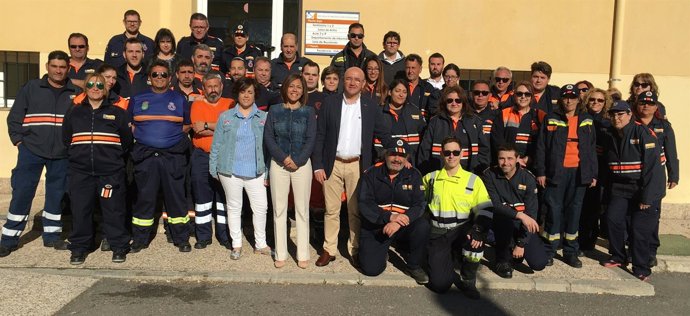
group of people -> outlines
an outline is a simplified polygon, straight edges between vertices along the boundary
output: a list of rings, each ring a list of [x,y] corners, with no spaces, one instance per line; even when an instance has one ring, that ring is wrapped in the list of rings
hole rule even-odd
[[[197,12],[190,17],[191,35],[176,42],[172,31],[161,29],[152,40],[138,32],[142,20],[134,9],[124,13],[125,32],[110,39],[104,62],[88,58],[88,37],[77,32],[68,36],[69,54],[56,50],[48,54],[47,75],[23,85],[7,119],[10,138],[19,151],[17,166],[12,172],[13,195],[0,243],[0,258],[18,248],[42,169],[46,168],[46,203],[42,213],[44,246],[71,251],[70,263],[81,264],[95,247],[94,209],[102,209],[103,249],[113,250],[112,262],[125,262],[127,254],[140,252],[150,245],[160,193],[168,238],[182,253],[191,251],[190,236],[194,230],[196,249],[205,249],[215,239],[230,251],[231,260],[242,258],[242,215],[244,191],[250,203],[254,237],[253,253],[272,256],[275,268],[283,268],[288,260],[287,210],[295,210],[297,263],[301,269],[310,266],[309,231],[310,216],[324,216],[323,247],[314,265],[322,267],[337,259],[341,208],[347,209],[348,231],[347,258],[364,274],[374,276],[384,271],[391,246],[406,260],[406,274],[435,291],[446,292],[455,283],[468,297],[479,298],[475,276],[488,243],[496,252],[495,272],[510,279],[514,266],[525,262],[534,271],[552,265],[560,246],[564,263],[580,269],[583,251],[593,250],[599,236],[608,237],[610,258],[601,264],[607,267],[624,267],[632,260],[632,273],[642,280],[648,279],[655,262],[662,197],[678,183],[678,160],[673,130],[658,99],[659,89],[650,73],[635,75],[627,101],[586,81],[557,87],[549,85],[552,67],[543,61],[532,63],[530,81],[513,82],[510,69],[498,66],[490,80],[475,80],[468,92],[459,86],[460,68],[436,52],[428,58],[430,79],[421,79],[423,60],[419,55],[400,52],[401,36],[392,30],[383,36],[383,51],[377,55],[364,46],[364,25],[355,22],[348,29],[348,42],[325,69],[297,53],[297,37],[289,32],[281,38],[281,54],[271,61],[248,43],[249,29],[240,23],[234,30],[231,46],[208,34],[208,18]],[[61,202],[65,193],[69,196],[73,227],[68,242],[62,241]],[[269,197],[272,205],[275,241],[272,250],[266,236]]]

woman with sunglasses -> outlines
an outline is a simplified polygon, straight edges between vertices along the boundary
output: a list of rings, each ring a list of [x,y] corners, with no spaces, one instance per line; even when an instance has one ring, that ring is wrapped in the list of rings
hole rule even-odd
[[[294,205],[297,235],[296,241],[298,266],[303,269],[308,268],[310,255],[309,246],[309,206],[312,178],[312,168],[310,157],[314,147],[316,136],[316,111],[314,107],[307,106],[307,84],[304,78],[298,74],[291,74],[286,78],[281,87],[281,93],[284,103],[272,105],[269,110],[264,131],[264,144],[271,156],[270,169],[270,184],[272,203],[274,212],[275,256],[274,266],[282,269],[288,257],[287,243],[290,235],[287,226],[288,194],[292,190],[294,198]]]
[[[266,112],[259,110],[255,102],[259,84],[252,78],[241,77],[233,86],[233,92],[237,96],[237,106],[221,114],[214,135],[210,153],[209,170],[212,177],[219,179],[224,189],[227,203],[228,223],[232,245],[230,258],[234,260],[240,260],[242,249],[242,229],[241,218],[243,198],[243,190],[247,192],[251,206],[253,217],[255,248],[254,253],[267,255],[271,255],[272,251],[266,242],[267,193],[265,188],[268,184],[268,168],[264,154],[263,138],[266,119]]]
[[[514,143],[519,156],[518,161],[522,167],[534,170],[534,162],[533,160],[536,149],[536,141],[542,124],[547,113],[541,110],[531,107],[534,92],[532,84],[527,81],[522,81],[517,84],[513,91],[511,106],[503,109],[498,112],[493,122],[491,133],[492,158],[497,152],[497,148],[506,143]]]
[[[456,64],[450,63],[443,68],[442,74],[445,83],[443,87],[449,87],[458,86],[459,83],[460,69]]]
[[[415,166],[419,144],[420,144],[420,137],[426,125],[424,118],[419,109],[411,103],[407,102],[408,94],[407,82],[402,79],[394,79],[391,83],[386,102],[382,107],[383,115],[386,121],[386,126],[390,126],[390,134],[395,139],[403,139],[409,147],[408,155],[412,166]],[[380,140],[376,137],[374,147],[379,157],[383,157],[385,150]]]
[[[441,155],[441,143],[446,137],[453,136],[460,140],[462,149],[461,164],[465,170],[479,174],[489,165],[490,148],[482,130],[483,124],[479,118],[473,114],[465,92],[462,88],[457,85],[443,88],[438,113],[430,119],[419,148],[417,164],[419,169],[424,173],[439,169],[443,163]]]
[[[660,94],[659,88],[652,74],[650,73],[639,73],[634,76],[629,89],[630,96],[627,100],[628,104],[632,105],[636,104],[639,95],[644,92],[651,92],[655,93],[658,97]],[[665,106],[661,102],[657,102],[657,109],[660,114],[661,118],[666,118],[666,113]]]
[[[68,187],[71,203],[73,229],[69,237],[71,254],[70,263],[74,265],[82,264],[93,247],[94,235],[93,212],[98,204],[101,208],[103,216],[103,231],[113,252],[112,261],[118,263],[124,262],[128,251],[130,238],[127,225],[126,196],[125,157],[133,142],[129,115],[122,109],[112,105],[107,96],[106,80],[100,73],[88,74],[85,79],[86,97],[80,104],[70,109],[65,116],[63,126],[63,141],[68,148],[69,160]]]
[[[605,208],[605,201],[609,200],[604,195],[604,188],[607,182],[608,174],[608,166],[603,155],[605,151],[603,143],[608,129],[611,125],[608,112],[613,102],[607,91],[599,88],[592,88],[585,94],[584,98],[588,113],[593,117],[596,137],[596,146],[598,165],[597,185],[586,190],[583,202],[580,220],[580,225],[578,237],[579,247],[581,251],[589,251],[594,250],[597,239],[601,231],[605,231],[605,220],[601,217]]]
[[[365,59],[363,70],[365,74],[366,83],[363,89],[363,94],[371,97],[376,100],[380,105],[384,105],[388,93],[388,89],[385,83],[383,69],[383,65],[380,59],[376,56],[370,56]]]
[[[656,93],[650,91],[639,94],[633,110],[635,118],[639,123],[653,131],[656,136],[659,146],[661,165],[666,168],[667,178],[666,188],[669,189],[676,187],[679,181],[679,165],[678,154],[676,145],[675,134],[670,122],[661,116],[658,112],[658,102]],[[657,262],[656,258],[657,250],[660,245],[659,236],[659,224],[661,208],[658,209],[656,225],[654,227],[654,233],[650,245],[651,257],[649,265],[651,267],[656,266]]]

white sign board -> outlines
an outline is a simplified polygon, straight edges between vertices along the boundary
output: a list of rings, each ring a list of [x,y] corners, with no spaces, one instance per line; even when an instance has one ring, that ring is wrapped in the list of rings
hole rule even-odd
[[[332,56],[341,51],[348,41],[348,29],[350,24],[359,22],[360,14],[352,12],[335,12],[313,11],[305,11],[305,54],[316,55],[327,55]]]

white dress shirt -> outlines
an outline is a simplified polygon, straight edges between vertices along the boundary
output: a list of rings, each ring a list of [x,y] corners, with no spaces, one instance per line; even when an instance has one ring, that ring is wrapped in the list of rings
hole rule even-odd
[[[345,98],[343,98],[338,141],[336,153],[336,156],[340,158],[347,159],[361,156],[362,135],[361,110],[361,101],[359,96],[354,104],[347,104]]]

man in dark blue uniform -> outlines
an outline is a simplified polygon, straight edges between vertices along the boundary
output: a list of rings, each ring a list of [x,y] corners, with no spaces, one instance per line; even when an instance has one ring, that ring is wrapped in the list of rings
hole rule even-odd
[[[125,32],[114,36],[110,39],[107,45],[104,58],[105,63],[117,68],[126,63],[126,61],[123,53],[125,45],[125,41],[130,38],[137,38],[142,44],[142,48],[146,58],[153,56],[155,45],[152,39],[140,33],[139,30],[142,22],[139,13],[134,10],[127,10],[124,14],[123,23],[125,27]]]
[[[70,67],[67,75],[69,79],[71,79],[72,83],[82,88],[84,85],[83,79],[84,80],[87,74],[95,73],[98,68],[104,62],[98,59],[91,59],[87,57],[89,49],[88,37],[81,33],[71,33],[68,38],[68,45],[70,53]]]
[[[307,58],[299,56],[298,50],[297,39],[296,35],[293,33],[285,33],[281,38],[281,52],[278,58],[273,59],[271,62],[271,74],[272,72],[271,80],[273,87],[277,90],[279,90],[283,82],[288,75],[294,73],[300,73],[304,65],[310,60]]]
[[[253,46],[248,44],[249,38],[249,33],[247,27],[243,24],[237,25],[233,34],[233,45],[222,51],[222,62],[220,66],[221,73],[226,74],[229,70],[230,63],[234,58],[239,57],[245,60],[246,76],[252,78],[254,77],[254,71],[255,59],[261,55],[261,52]]]
[[[176,52],[184,58],[191,58],[195,47],[199,44],[205,44],[209,46],[214,56],[212,63],[212,68],[218,70],[221,64],[221,57],[223,49],[223,42],[218,38],[208,34],[209,26],[208,18],[203,13],[194,13],[190,18],[190,23],[191,35],[181,38],[177,45]]]
[[[117,94],[124,98],[128,98],[144,91],[148,89],[148,79],[146,73],[146,66],[143,62],[144,53],[143,50],[143,44],[137,38],[130,38],[125,41],[125,49],[124,54],[126,61],[126,63],[117,68],[117,83],[113,89]]]

